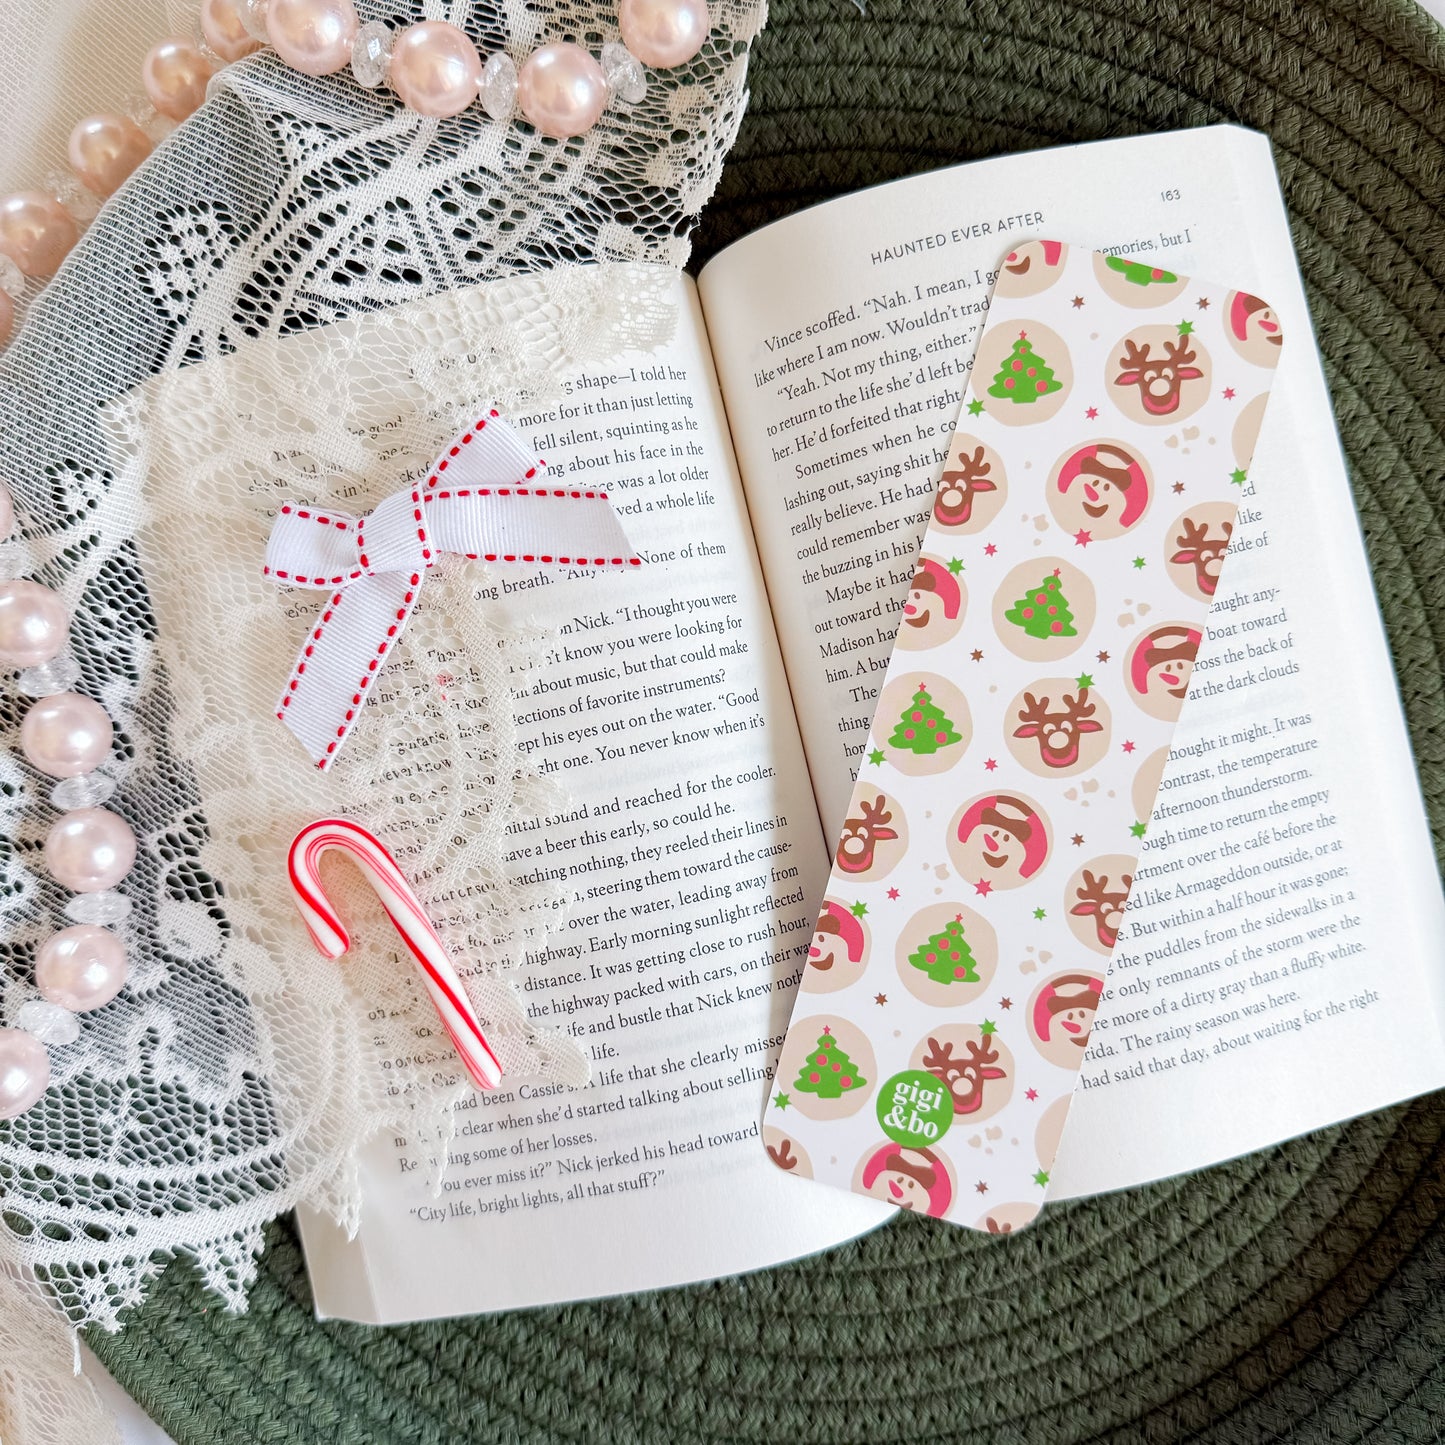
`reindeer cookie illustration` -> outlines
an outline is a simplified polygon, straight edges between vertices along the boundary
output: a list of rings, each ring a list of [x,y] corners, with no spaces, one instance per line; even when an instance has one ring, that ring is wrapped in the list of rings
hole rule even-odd
[[[992,889],[1012,889],[1024,885],[1040,870],[1049,854],[1051,836],[1048,823],[1040,807],[1026,796],[1000,793],[977,796],[961,806],[950,825],[947,842],[950,860],[959,877],[971,885],[986,881]]]
[[[954,1197],[953,1181],[946,1160],[936,1149],[886,1142],[880,1147],[870,1150],[859,1164],[854,1184],[855,1190],[905,1210],[910,1210],[933,1217],[942,1217],[951,1205]]]
[[[856,915],[850,906],[832,899],[825,899],[815,926],[800,987],[810,992],[829,992],[846,987],[860,977],[866,968],[868,941],[866,924],[861,916]]]
[[[1208,399],[1212,364],[1202,345],[1190,333],[1166,326],[1145,326],[1121,339],[1106,373],[1110,396],[1125,414],[1135,421],[1157,425],[1173,424],[1193,414]]]
[[[979,531],[989,524],[1000,511],[1006,496],[1006,480],[1002,461],[994,450],[971,436],[959,434],[953,439],[934,498],[933,519],[936,527],[965,534]]]
[[[1028,1012],[1030,1038],[1038,1052],[1052,1063],[1067,1069],[1077,1069],[1082,1061],[1103,992],[1103,981],[1098,975],[1076,971],[1055,975],[1039,986],[1029,1003]]]
[[[1233,348],[1241,357],[1257,366],[1272,368],[1277,365],[1283,343],[1283,334],[1278,316],[1266,301],[1247,292],[1236,291],[1229,294],[1225,302],[1227,321],[1226,333]]]
[[[869,785],[860,785],[856,790],[840,834],[834,861],[839,872],[864,881],[882,878],[887,875],[907,851],[907,834],[901,808],[883,792]]]
[[[922,554],[918,559],[904,604],[896,644],[900,649],[916,651],[937,647],[955,635],[963,624],[966,601],[962,581],[944,560]]]
[[[1152,716],[1169,722],[1177,718],[1188,690],[1194,664],[1203,639],[1200,629],[1179,623],[1167,623],[1154,627],[1135,641],[1126,655],[1126,680],[1130,694],[1141,709]]]
[[[1005,740],[1011,753],[1022,765],[1042,777],[1071,776],[1094,767],[1107,752],[1110,718],[1108,706],[1083,679],[1043,678],[1016,696],[1006,713],[1011,729]]]
[[[1234,530],[1235,508],[1228,503],[1205,503],[1183,513],[1166,533],[1166,567],[1170,577],[1187,595],[1207,601],[1213,599],[1226,552]]]
[[[1098,953],[1109,955],[1115,948],[1132,884],[1135,861],[1124,855],[1107,855],[1091,860],[1073,875],[1066,886],[1064,899],[1068,923],[1074,937]]]
[[[1142,519],[1151,501],[1152,481],[1142,455],[1120,442],[1104,440],[1070,449],[1053,468],[1047,493],[1048,506],[1056,522],[1072,536],[1096,542],[1124,535]]]
[[[813,1178],[811,1159],[796,1138],[780,1129],[766,1125],[762,1129],[763,1142],[768,1156],[776,1168],[803,1178]]]
[[[953,1024],[933,1029],[915,1049],[909,1063],[935,1076],[949,1091],[956,1121],[979,1122],[1000,1112],[1012,1097],[1013,1057],[991,1025]]]

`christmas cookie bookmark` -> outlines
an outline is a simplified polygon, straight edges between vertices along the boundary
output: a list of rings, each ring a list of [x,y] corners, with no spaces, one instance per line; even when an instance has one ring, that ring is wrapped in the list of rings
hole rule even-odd
[[[985,1231],[1009,1233],[1039,1212],[1133,881],[1135,864],[1242,499],[1252,492],[1247,469],[1282,346],[1280,320],[1264,300],[1148,263],[1035,240],[1004,258],[934,502],[769,1097],[763,1133],[770,1158],[783,1170]]]

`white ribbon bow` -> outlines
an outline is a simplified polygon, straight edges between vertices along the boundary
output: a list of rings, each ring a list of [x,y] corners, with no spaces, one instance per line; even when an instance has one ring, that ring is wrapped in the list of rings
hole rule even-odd
[[[538,485],[544,462],[533,458],[511,426],[493,409],[460,434],[435,462],[424,482],[392,494],[365,516],[286,504],[275,519],[266,552],[264,574],[290,586],[331,590],[331,595],[297,658],[276,713],[323,771],[333,762],[417,602],[427,571],[443,552],[475,560],[548,566],[623,568],[640,566],[604,492]]]

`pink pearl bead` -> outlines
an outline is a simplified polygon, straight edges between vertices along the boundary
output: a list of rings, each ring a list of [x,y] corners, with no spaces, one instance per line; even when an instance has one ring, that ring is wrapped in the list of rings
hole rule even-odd
[[[95,770],[108,754],[113,738],[113,727],[103,708],[91,699],[72,692],[64,692],[35,701],[21,724],[21,747],[26,758],[43,773],[58,778],[78,776]]]
[[[225,62],[234,62],[261,48],[261,42],[253,38],[246,29],[242,15],[243,0],[202,0],[200,15],[202,31],[207,44]]]
[[[149,51],[142,64],[142,79],[146,92],[157,111],[173,120],[182,121],[195,112],[204,101],[206,88],[213,72],[200,49],[187,40],[173,37],[161,41]]]
[[[7,292],[0,290],[0,348],[4,347],[8,342],[13,331],[15,310],[13,299]]]
[[[48,661],[55,657],[65,645],[70,619],[64,603],[54,591],[30,580],[15,579],[0,584],[0,663],[16,668],[24,668]]]
[[[49,1056],[45,1046],[30,1034],[20,1029],[0,1028],[0,1119],[10,1119],[22,1114],[36,1103],[48,1087],[50,1074]]]
[[[705,0],[619,0],[618,21],[624,43],[629,51],[646,65],[664,69],[678,66],[697,54],[707,37],[710,27],[710,17]]]
[[[129,117],[113,114],[101,114],[88,117],[79,122],[70,135],[68,146],[69,164],[79,180],[98,195],[109,198],[152,151],[151,141]]]
[[[605,75],[596,60],[578,45],[568,42],[555,42],[543,46],[532,53],[521,67],[518,78],[517,104],[525,118],[544,135],[564,139],[584,133],[596,123],[607,103],[608,91]]]
[[[49,1002],[74,1012],[87,1012],[101,1007],[112,1000],[124,985],[128,972],[127,959],[121,941],[106,929],[94,924],[80,924],[55,933],[41,945],[36,955],[35,978],[40,993]]]
[[[110,888],[124,879],[132,869],[136,854],[136,840],[130,825],[117,814],[102,808],[83,808],[63,814],[50,829],[44,847],[47,868],[54,880],[75,893],[91,893]]]
[[[295,69],[315,77],[330,74],[349,66],[359,22],[351,0],[271,0],[267,14],[267,26],[272,45],[284,61]]]
[[[474,44],[461,29],[443,21],[426,21],[407,28],[395,40],[391,55],[389,75],[392,87],[405,106],[423,115],[441,117],[457,115],[478,98],[483,64]]]
[[[14,527],[14,512],[13,501],[8,488],[0,482],[0,541],[9,537]],[[3,344],[3,338],[0,338],[0,344]]]
[[[22,191],[0,198],[0,252],[9,257],[28,278],[45,279],[52,277],[78,238],[76,223],[58,200],[39,191]]]

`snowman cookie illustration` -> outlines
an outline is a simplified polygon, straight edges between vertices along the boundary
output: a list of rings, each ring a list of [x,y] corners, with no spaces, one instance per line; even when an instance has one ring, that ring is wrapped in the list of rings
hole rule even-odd
[[[1050,1062],[1060,1067],[1075,1070],[1081,1065],[1103,993],[1103,978],[1096,973],[1075,970],[1054,975],[1039,986],[1030,1000],[1027,1014],[1030,1039],[1037,1051]]]
[[[866,969],[869,940],[866,922],[851,906],[830,898],[825,900],[816,922],[800,986],[806,992],[829,992],[844,988],[857,980]]]
[[[1187,693],[1195,661],[1203,639],[1200,629],[1187,624],[1171,622],[1155,626],[1136,639],[1126,654],[1125,670],[1128,692],[1139,707],[1149,715],[1164,721],[1177,719]]]
[[[1050,826],[1040,806],[1021,794],[992,793],[978,796],[963,804],[953,817],[946,840],[951,863],[959,877],[969,883],[987,882],[991,889],[1007,890],[1023,886],[1040,870],[1050,853]]]
[[[871,1147],[860,1162],[854,1178],[854,1190],[900,1208],[937,1218],[944,1216],[952,1203],[955,1191],[951,1166],[941,1152],[933,1148],[904,1145],[889,1141],[877,1147]]]
[[[966,607],[966,596],[962,580],[945,559],[920,554],[905,600],[895,646],[910,651],[927,650],[941,645],[956,635],[963,623]]]
[[[1247,292],[1235,291],[1228,294],[1225,303],[1226,333],[1232,347],[1242,358],[1258,366],[1273,368],[1277,365],[1283,342],[1283,333],[1278,316],[1266,301]]]
[[[1138,450],[1118,441],[1101,439],[1070,448],[1052,469],[1047,495],[1048,507],[1058,525],[1077,540],[1097,542],[1119,537],[1131,530],[1144,516],[1150,504],[1153,488],[1149,467]]]
[[[995,286],[996,294],[1008,297],[1022,297],[1038,294],[1056,282],[1061,275],[1068,256],[1068,247],[1062,242],[1050,240],[1034,240],[1018,243],[1003,259]]]

